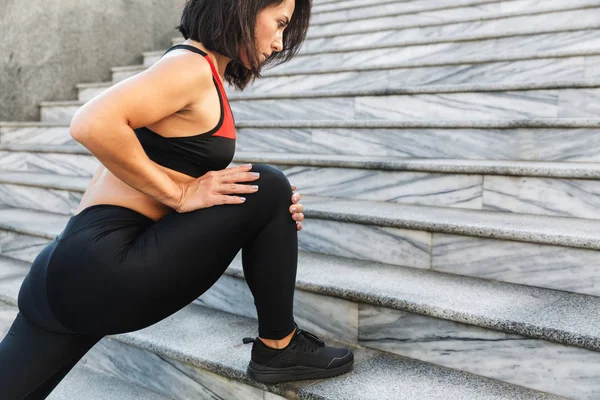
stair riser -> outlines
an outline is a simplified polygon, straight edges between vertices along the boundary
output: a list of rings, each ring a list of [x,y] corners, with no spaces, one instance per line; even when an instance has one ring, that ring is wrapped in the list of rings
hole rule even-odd
[[[600,9],[581,9],[556,12],[547,14],[531,15],[483,21],[477,23],[467,22],[448,25],[410,28],[399,30],[393,30],[372,32],[366,32],[335,37],[330,37],[307,39],[303,45],[300,54],[315,52],[331,51],[361,47],[401,46],[407,43],[424,42],[433,42],[437,40],[443,40],[468,38],[473,35],[491,36],[515,34],[520,35],[536,33],[543,31],[553,32],[563,30],[570,30],[596,28],[600,25],[598,21]],[[161,53],[144,54],[143,66],[149,67],[154,64],[163,54],[166,49]],[[388,29],[395,29],[394,25]]]
[[[500,8],[498,4],[486,5],[486,3],[493,3],[495,0],[456,0],[451,2],[435,3],[423,1],[400,2],[378,1],[371,2],[368,7],[353,8],[345,9],[352,5],[344,2],[323,8],[317,7],[312,10],[314,15],[311,19],[311,23],[316,24],[328,23],[338,21],[346,21],[361,18],[375,18],[391,14],[424,12],[427,11],[435,15],[455,12],[451,7],[460,8],[465,13],[469,13],[474,8],[481,8],[485,7],[490,8],[492,12],[499,12]],[[406,17],[411,18],[412,14],[406,15]],[[521,1],[517,3],[525,3]]]
[[[534,286],[592,295],[600,297],[600,268],[597,261],[600,253],[596,250],[527,243],[522,242],[438,233],[434,233],[432,239],[434,244],[432,255],[432,269],[442,272]]]
[[[299,248],[306,251],[423,269],[428,269],[462,275],[482,277],[509,282],[594,295],[600,295],[600,281],[596,260],[598,251],[584,249],[507,240],[500,237],[494,238],[477,237],[478,231],[473,231],[473,236],[461,235],[366,225],[325,220],[308,217],[303,223],[303,228],[299,235]],[[549,269],[553,264],[555,272],[549,274]],[[519,252],[515,252],[512,248],[517,248]]]
[[[274,70],[278,73],[313,73],[317,71],[338,70],[342,68],[362,68],[367,67],[374,68],[379,67],[383,68],[402,67],[426,64],[438,65],[448,63],[472,63],[478,60],[502,57],[521,57],[525,54],[552,54],[556,52],[581,51],[598,52],[600,48],[600,29],[569,32],[552,33],[495,39],[442,43],[351,51],[337,53],[333,52],[320,54],[308,55],[299,54],[289,62],[277,66]],[[144,66],[123,71],[113,71],[112,83],[115,83],[134,75],[144,70]],[[268,76],[270,70],[266,69],[264,76]]]
[[[63,190],[52,189],[37,187],[0,183],[0,205],[33,210],[45,211],[60,214],[69,215],[74,214],[77,209],[83,195],[83,191]]]
[[[478,23],[480,19],[498,18],[500,16],[508,14],[536,14],[597,5],[597,2],[586,0],[571,0],[567,2],[561,0],[555,1],[524,0],[518,1],[500,2],[448,9],[444,9],[408,14],[392,15],[377,11],[377,6],[375,10],[381,16],[349,21],[342,12],[335,13],[343,20],[319,25],[311,25],[307,38],[311,38],[326,35],[336,35],[386,29],[397,29],[409,27],[445,24],[452,24],[467,21]],[[367,9],[351,10],[358,15],[355,19],[365,15]]]
[[[236,118],[243,120],[271,120],[275,116],[282,120],[359,120],[364,119],[387,120],[425,120],[440,119],[447,120],[502,119],[572,118],[597,117],[599,109],[597,99],[600,94],[600,88],[584,88],[491,92],[480,92],[402,95],[319,98],[273,99],[231,102],[231,107]]]
[[[479,210],[485,210],[527,214],[600,219],[600,180],[500,176],[490,175],[377,170],[325,167],[293,167],[269,163],[282,171],[303,195],[318,196],[324,195],[334,198],[367,200]],[[63,214],[71,214],[76,210],[87,185],[87,181],[77,190],[48,189],[36,185],[24,186],[18,180],[4,181],[0,178],[0,204]]]
[[[92,177],[100,164],[96,158],[90,155],[64,154],[56,153],[17,152],[0,150],[0,171],[9,171],[30,172],[65,175],[69,176]]]
[[[4,230],[0,228],[0,253],[4,256],[29,262],[33,262],[33,261],[41,251],[51,240],[46,238],[35,237],[33,236]]]
[[[600,88],[566,88],[558,89],[453,93],[374,96],[330,97],[231,101],[232,112],[238,120],[254,121],[271,120],[275,117],[281,120],[360,120],[365,119],[388,120],[429,120],[436,119],[451,120],[567,118],[596,118],[600,108],[596,100],[600,95]],[[72,117],[80,106],[41,106],[42,122],[49,122],[70,124]]]
[[[299,325],[319,335],[333,337],[401,355],[552,393],[574,396],[580,399],[595,398],[600,392],[600,384],[585,382],[596,382],[600,376],[600,369],[597,365],[600,360],[600,353],[584,349],[492,330],[448,320],[311,293],[297,288],[294,295],[294,316]],[[194,302],[201,305],[235,314],[257,319],[253,296],[243,278],[224,275],[211,288]]]
[[[549,393],[566,396],[570,399],[591,399],[600,397],[600,385],[597,381],[600,377],[600,353],[576,347],[489,330],[474,326],[371,305],[361,305],[359,313],[359,341],[361,345],[436,364],[508,382]]]
[[[346,72],[311,75],[309,80],[306,75],[280,76],[265,76],[244,90],[243,94],[280,93],[294,93],[310,91],[365,89],[371,90],[402,86],[411,86],[451,84],[536,82],[544,81],[549,82],[560,80],[600,78],[600,56],[581,56],[491,63],[456,65],[355,72]],[[111,84],[100,87],[80,89],[78,100],[85,102],[107,90]],[[229,96],[232,90],[227,90]]]
[[[277,73],[291,73],[301,71],[309,72],[343,68],[380,67],[415,65],[420,65],[424,63],[434,63],[438,64],[455,63],[497,57],[512,57],[530,54],[572,51],[582,51],[597,52],[600,47],[600,30],[589,30],[533,35],[484,40],[479,40],[386,48],[378,48],[366,50],[308,55],[299,55],[288,62],[276,67]]]
[[[2,126],[0,129],[0,144],[50,144],[54,145],[67,144],[73,144],[77,142],[70,135],[69,127],[14,127]]]
[[[585,162],[600,162],[600,154],[597,150],[600,145],[600,129],[590,128],[521,128],[517,126],[505,129],[491,128],[465,128],[455,129],[433,128],[297,128],[237,128],[236,152],[325,154],[422,158],[440,158],[486,160],[560,161]],[[17,144],[21,143],[40,144],[48,143],[49,136],[44,135],[44,130],[17,129],[6,136],[6,143]],[[70,136],[67,128],[61,128],[61,133],[57,127],[51,144],[65,144]],[[58,154],[54,156],[39,153],[34,156],[49,159],[41,165],[45,167],[52,162],[52,157],[60,158],[60,163],[71,164],[68,160],[74,156],[70,155],[63,157]],[[20,157],[38,165],[27,152],[14,153],[2,152],[2,157]],[[89,160],[82,168],[82,176],[94,172]],[[11,160],[5,162],[0,160],[1,165],[10,168]],[[21,162],[16,162],[14,168],[20,168]]]
[[[599,162],[600,130],[593,128],[510,128],[506,129],[490,128],[465,128],[455,129],[433,128],[364,128],[360,129],[332,128],[266,128],[239,128],[236,146],[237,151],[262,153],[261,152],[381,156],[415,158],[440,158],[486,160],[562,161],[583,162]]]

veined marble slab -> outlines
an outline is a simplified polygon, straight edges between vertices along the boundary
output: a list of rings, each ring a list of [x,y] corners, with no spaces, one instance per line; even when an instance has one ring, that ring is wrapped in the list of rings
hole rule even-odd
[[[599,254],[598,250],[580,249],[548,245],[533,245],[521,242],[471,237],[447,234],[433,233],[432,269],[441,272],[478,277],[482,278],[546,288],[600,296],[600,266],[597,261]]]
[[[92,155],[70,154],[59,153],[39,152],[14,151],[0,150],[0,171],[10,171],[33,172],[45,174],[56,174],[66,176],[92,177],[100,164],[98,160]]]
[[[598,56],[587,56],[589,57],[585,57],[585,78],[593,79],[596,78],[600,77],[600,57]]]
[[[0,257],[0,337],[3,337],[2,327],[5,323],[3,312],[3,309],[6,304],[16,307],[19,290],[25,277],[29,271],[31,264],[27,262],[14,260],[4,257]],[[12,323],[14,316],[8,322]]]
[[[293,153],[380,156],[423,158],[441,158],[494,160],[600,162],[600,153],[595,150],[600,144],[600,130],[593,128],[519,128],[519,121],[515,121],[510,128],[425,128],[421,127],[375,128],[360,127],[361,121],[356,121],[357,127],[351,128],[272,127],[267,125],[260,127],[237,127],[236,152],[273,153]],[[94,157],[70,154],[15,152],[0,150],[0,169],[10,168],[23,171],[27,168],[32,172],[55,168],[57,173],[68,175],[75,173],[88,177],[95,172],[93,165],[97,162]],[[21,136],[24,143],[34,143],[44,135],[36,135],[32,137]],[[75,170],[76,164],[81,166],[80,170]],[[58,142],[63,142],[57,134]]]
[[[528,176],[526,172],[521,176],[509,176],[497,175],[493,172],[464,173],[457,164],[442,172],[420,172],[405,170],[394,171],[364,168],[296,166],[281,164],[274,160],[267,163],[277,167],[301,190],[302,194],[312,196],[325,196],[333,198],[381,201],[490,211],[600,219],[600,183],[593,179],[542,177]],[[0,173],[0,203],[11,207],[31,209],[69,215],[74,213],[89,182],[88,178],[43,175],[23,173]]]
[[[517,1],[507,1],[448,9],[419,12],[408,14],[403,13],[382,15],[378,17],[368,16],[360,20],[360,9],[355,10],[359,14],[352,20],[347,19],[338,21],[312,25],[307,35],[308,39],[327,35],[336,36],[342,34],[375,31],[392,28],[399,29],[420,26],[443,25],[464,22],[471,22],[504,18],[511,16],[534,15],[551,12],[588,7],[594,7],[598,3],[588,0],[571,0],[567,3],[562,0],[551,0],[547,1],[535,0],[521,0]]]
[[[369,17],[374,18],[391,14],[410,14],[420,12],[433,11],[437,12],[446,11],[453,8],[461,8],[482,6],[488,3],[494,3],[494,0],[458,0],[432,3],[425,1],[395,2],[375,0],[369,3],[365,3],[358,5],[343,1],[338,4],[320,7],[316,6],[312,11],[315,15],[310,19],[313,24],[318,25],[338,21],[344,21]]]
[[[600,181],[596,180],[574,179],[557,179],[529,177],[485,176],[483,186],[483,209],[496,211],[584,218],[600,219]]]
[[[496,332],[469,325],[372,305],[361,304],[360,313],[359,344],[366,346],[412,358],[430,362],[456,369],[547,392],[565,396],[572,399],[590,400],[599,398],[600,392],[600,353],[575,347],[500,332]]]
[[[299,249],[317,253],[405,266],[423,269],[429,269],[431,265],[430,255],[431,251],[431,232],[401,229],[312,218],[307,218],[303,223],[302,233],[298,237]]]
[[[381,67],[388,67],[408,62],[415,63],[435,62],[437,65],[475,57],[482,59],[501,55],[505,57],[527,54],[574,51],[597,51],[600,47],[600,29],[569,32],[530,35],[493,39],[394,47],[395,48],[377,48],[365,50],[337,52],[309,55],[298,55],[287,63],[281,64],[275,68],[278,73],[284,73],[319,71],[336,68]]]
[[[62,190],[47,188],[4,183],[0,182],[0,204],[9,206],[19,208],[50,212],[60,214],[69,215],[74,214],[80,203],[84,192],[72,190]]]
[[[538,0],[520,0],[505,2],[500,2],[492,0],[459,0],[461,1],[443,2],[412,1],[408,3],[404,2],[388,2],[376,1],[368,5],[363,5],[359,7],[349,7],[341,5],[334,7],[329,11],[316,11],[311,21],[315,27],[338,22],[345,22],[349,23],[359,20],[404,15],[406,20],[415,20],[421,22],[423,17],[430,19],[437,19],[441,21],[468,16],[472,18],[488,18],[497,14],[521,12],[525,13],[535,11],[541,4],[547,8],[565,6],[565,3],[558,0],[551,0],[546,2]]]
[[[559,80],[576,80],[600,76],[594,69],[599,69],[593,63],[589,65],[589,72],[585,70],[586,57],[574,57],[556,58],[488,63],[393,69],[383,70],[327,73],[310,75],[310,79],[304,74],[281,76],[265,76],[246,88],[242,94],[289,93],[317,92],[334,90],[363,89],[385,89],[391,87],[451,84],[489,83],[540,82],[549,82]],[[108,89],[108,85],[92,89],[86,89],[84,95],[80,94],[80,101],[87,101]],[[229,95],[240,93],[227,86],[226,90]]]
[[[366,49],[371,47],[394,46],[402,46],[418,44],[434,43],[438,41],[447,42],[456,42],[466,40],[483,40],[501,36],[539,34],[557,32],[562,30],[597,29],[599,25],[600,8],[586,8],[571,10],[561,10],[549,13],[533,15],[515,15],[499,19],[481,20],[442,25],[407,28],[386,27],[376,31],[343,34],[336,36],[319,37],[307,40],[300,54],[307,55],[313,52],[325,53],[331,51]],[[514,37],[515,42],[519,42],[520,37]],[[152,65],[145,61],[144,65]]]
[[[401,171],[387,171],[363,169],[312,167],[299,166],[294,167],[279,165],[278,169],[282,170],[291,181],[306,194],[310,195],[383,201],[474,209],[482,209],[482,185],[483,177],[479,175],[438,174]]]
[[[29,143],[34,144],[53,144],[57,145],[66,144],[72,144],[76,143],[69,133],[69,127],[60,126],[56,127],[36,127],[38,126],[26,127],[0,126],[0,144],[25,144]]]
[[[534,15],[512,15],[504,18],[479,20],[432,26],[422,26],[402,29],[395,26],[381,26],[378,30],[354,33],[347,33],[335,36],[309,38],[304,42],[299,55],[307,55],[314,52],[323,53],[330,51],[366,49],[385,46],[402,46],[418,44],[433,43],[438,41],[449,42],[468,40],[483,40],[486,36],[493,37],[515,35],[526,35],[548,33],[568,30],[593,29],[599,27],[600,8],[558,10],[554,12]],[[148,67],[157,62],[167,49],[156,52],[148,52],[144,53],[143,65]],[[599,4],[587,0],[584,4]],[[357,31],[362,28],[357,26]]]
[[[81,106],[79,105],[72,105],[68,106],[64,105],[56,106],[40,105],[41,113],[41,122],[47,122],[68,124],[70,125],[74,115]],[[64,142],[59,144],[65,144],[69,142]]]
[[[30,235],[1,230],[0,231],[0,254],[4,256],[24,261],[33,262],[34,260],[41,251],[51,240],[46,238],[35,237]]]
[[[374,119],[381,120],[423,120],[440,119],[449,120],[482,119],[515,119],[596,117],[599,109],[595,100],[600,94],[599,88],[580,88],[576,89],[561,89],[449,93],[376,96],[300,98],[290,99],[262,99],[238,101],[232,101],[231,106],[236,118],[247,120],[272,120],[276,118],[313,121],[322,120]]]

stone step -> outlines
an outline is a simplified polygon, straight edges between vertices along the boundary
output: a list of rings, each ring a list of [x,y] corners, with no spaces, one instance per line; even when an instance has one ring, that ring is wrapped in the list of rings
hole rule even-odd
[[[288,62],[273,68],[279,73],[314,73],[322,71],[329,71],[341,68],[380,67],[386,67],[399,66],[405,63],[427,62],[439,64],[462,62],[469,57],[489,58],[500,54],[505,57],[526,53],[531,53],[567,51],[597,51],[600,47],[600,29],[586,29],[569,32],[556,32],[498,38],[492,38],[485,40],[458,41],[405,46],[371,47],[367,49],[330,51],[323,53],[310,54],[306,53],[298,55]]]
[[[516,398],[523,400],[557,400],[565,398],[444,367],[330,339],[326,339],[328,344],[353,348],[355,355],[354,370],[341,376],[320,380],[306,380],[273,385],[264,385],[247,378],[246,368],[250,358],[251,346],[242,344],[242,337],[254,337],[258,334],[256,320],[191,304],[148,328],[133,332],[105,337],[80,360],[83,365],[106,371],[132,383],[174,399],[196,399],[205,398],[257,400],[297,399],[305,398],[363,400],[410,400],[419,399],[446,400],[478,399],[483,392],[489,400]]]
[[[90,177],[67,176],[55,174],[26,172],[0,172],[0,206],[4,206],[49,212],[68,215],[74,214],[90,181]]]
[[[531,82],[552,82],[560,80],[600,79],[600,56],[567,56],[563,57],[467,64],[432,66],[354,71],[326,72],[312,75],[307,79],[307,73],[265,75],[244,90],[243,94],[315,92],[364,88],[369,89],[385,89],[394,86],[418,86],[436,84],[477,84]],[[86,102],[113,86],[112,82],[77,84],[79,101]],[[227,97],[233,97],[238,93],[226,84]]]
[[[184,379],[185,374],[177,370],[173,371],[173,366],[169,366],[169,360],[164,360],[147,349],[138,349],[134,346],[123,344],[119,352],[102,354],[107,347],[119,346],[118,342],[108,336],[95,345],[55,389],[47,398],[57,400],[102,400],[141,399],[145,400],[164,399],[231,399],[234,394],[245,400],[284,400],[285,398],[227,378],[201,369],[196,370],[194,380]],[[4,330],[8,330],[18,311],[15,301],[17,297],[7,300],[5,304],[0,301],[0,341],[5,336]],[[133,365],[129,365],[125,374],[114,367],[103,370],[93,367],[89,360],[104,362],[103,358],[119,360],[123,365],[131,360],[133,352]],[[180,385],[183,390],[168,390],[154,385],[158,377],[151,378],[149,371],[153,368],[160,371],[160,384],[168,384],[170,379],[174,382],[185,380],[185,385]],[[132,368],[136,370],[143,369],[142,377],[135,377]],[[177,365],[189,369],[189,364],[184,362]],[[166,394],[160,395],[148,388],[157,388],[158,391]]]
[[[379,18],[369,18],[358,23],[349,22],[316,24],[311,22],[304,47],[315,39],[327,38],[333,38],[345,35],[374,33],[400,29],[434,27],[439,27],[443,30],[445,25],[467,24],[468,30],[477,29],[484,23],[510,18],[534,17],[549,13],[556,13],[587,8],[594,8],[598,6],[598,0],[578,0],[566,2],[562,0],[557,0],[541,2],[535,0],[531,1],[527,0],[523,1],[510,1],[494,2],[501,8],[485,15],[464,13],[460,10],[453,12],[458,15],[432,17],[431,13],[413,14],[408,18],[403,14],[383,16]],[[185,39],[180,36],[171,38],[171,45],[181,44]],[[553,19],[551,24],[562,24],[563,22]],[[366,5],[371,6],[373,1],[362,1]],[[331,7],[338,8],[337,2],[332,2]],[[488,4],[488,9],[495,7],[495,4]],[[447,6],[450,2],[438,3]],[[143,54],[157,53],[152,51]],[[426,4],[433,4],[430,0]]]
[[[355,345],[378,349],[387,352],[556,394],[577,395],[569,398],[591,398],[600,391],[600,385],[584,384],[586,380],[594,381],[599,371],[594,365],[600,357],[593,320],[584,318],[592,313],[600,299],[593,296],[584,296],[518,285],[500,284],[478,279],[449,276],[435,272],[364,262],[300,252],[294,308],[295,318],[299,324],[324,337],[333,337]],[[213,287],[199,297],[194,303],[213,309],[256,320],[257,316],[251,295],[245,283],[239,255]],[[4,286],[0,286],[5,298],[16,298],[22,277],[16,277],[14,271],[20,267],[11,266],[5,273]],[[549,358],[562,367],[536,370],[533,376],[527,373],[531,364],[544,363]],[[111,369],[116,367],[94,355],[88,356],[95,368]],[[570,316],[569,320],[559,322],[551,317],[557,310]],[[573,296],[586,306],[573,309]],[[473,308],[472,296],[484,299]],[[345,316],[332,321],[331,315]],[[576,329],[571,323],[577,319]],[[120,354],[128,354],[113,347]],[[497,367],[510,364],[510,368]],[[507,306],[519,304],[519,308]]]
[[[595,261],[600,244],[600,221],[574,218],[517,214],[348,199],[339,199],[304,196],[301,202],[305,207],[302,233],[299,237],[299,248],[305,251],[421,269],[429,269],[444,272],[595,295],[600,295],[600,279]],[[67,223],[68,215],[5,207],[0,210],[0,251],[3,255],[32,262],[43,246],[56,237]]]
[[[596,149],[600,144],[600,119],[561,118],[556,119],[452,120],[419,120],[397,121],[373,120],[324,120],[320,121],[276,120],[255,121],[238,119],[236,126],[237,133],[236,152],[269,153],[293,153],[332,155],[381,156],[408,158],[420,158],[482,160],[561,161],[570,162],[600,162],[600,155]],[[47,157],[41,153],[57,153],[55,146],[67,149],[80,144],[70,137],[68,125],[63,124],[19,122],[0,122],[0,161],[4,167],[14,163],[15,168],[25,171],[30,167],[39,172],[44,172],[50,164],[43,160],[37,160],[27,153],[36,153],[34,157]],[[83,167],[81,175],[92,175],[94,166]],[[62,157],[60,163],[67,163],[66,158]],[[59,172],[66,175],[75,174],[70,172]]]
[[[242,94],[228,97],[235,119],[252,120],[271,120],[275,114],[282,120],[304,120],[308,121],[329,120],[420,120],[442,119],[449,120],[480,119],[593,118],[597,116],[597,107],[593,99],[600,94],[600,79],[570,80],[550,82],[527,82],[519,83],[447,85],[432,86],[392,87],[385,89],[357,89],[303,93],[277,94],[272,93]],[[42,121],[70,124],[74,113],[85,103],[78,101],[40,101]]]
[[[546,34],[589,29],[596,29],[600,27],[598,20],[600,15],[600,8],[583,8],[535,15],[515,16],[477,23],[465,22],[440,26],[431,26],[399,29],[394,26],[388,29],[354,34],[350,33],[306,40],[299,54],[303,55],[320,54],[334,52],[368,50],[375,48],[396,47],[493,39],[517,36],[517,41],[522,36],[540,34]],[[143,52],[143,65],[148,67],[155,63],[164,53],[166,49],[157,51]]]
[[[597,55],[599,50],[600,34],[597,22],[590,22],[597,29],[586,29],[545,33],[527,34],[505,37],[497,34],[484,36],[483,40],[478,36],[468,37],[452,34],[442,42],[437,38],[418,41],[406,42],[415,44],[397,44],[399,35],[394,32],[388,35],[393,40],[389,44],[379,38],[374,44],[360,45],[361,41],[348,41],[354,48],[347,49],[342,46],[326,50],[301,52],[288,62],[264,71],[264,77],[299,74],[312,75],[337,72],[352,72],[367,70],[383,70],[421,66],[436,66],[452,64],[480,63],[506,59],[517,60],[531,59],[533,53],[538,57],[551,57],[567,52],[571,55]],[[138,65],[112,67],[112,82],[117,83],[146,69],[148,65]],[[158,57],[155,53],[154,60]]]
[[[521,0],[517,1],[501,1],[444,9],[439,4],[435,6],[429,2],[430,6],[438,8],[437,10],[410,13],[390,11],[386,14],[381,6],[371,8],[375,13],[381,11],[377,17],[369,16],[364,9],[353,10],[356,16],[346,17],[344,12],[329,14],[331,21],[319,23],[311,23],[307,35],[307,39],[330,36],[336,36],[349,33],[364,33],[396,28],[404,28],[453,24],[461,22],[472,22],[476,24],[485,21],[515,16],[536,15],[563,10],[569,10],[587,7],[594,7],[598,5],[597,0],[555,0],[542,2],[534,0]],[[386,7],[398,7],[389,3]],[[323,18],[327,15],[323,13]]]
[[[239,153],[234,158],[231,167],[242,163],[269,164],[283,171],[304,195],[326,195],[332,198],[369,200],[465,209],[498,211],[514,213],[600,219],[600,163],[553,163],[501,161],[436,159],[413,159],[401,160],[391,157],[369,157],[268,153]],[[0,205],[51,212],[69,215],[75,212],[99,162],[87,151],[90,167],[88,176],[63,175],[54,170],[30,171],[0,170]],[[84,157],[84,153],[72,161],[70,153],[59,165],[61,169],[77,169],[78,165],[70,163]],[[11,164],[5,164],[0,156],[0,167]],[[51,154],[51,159],[57,159],[58,154]],[[25,160],[29,157],[14,156]]]
[[[46,174],[55,174],[67,177],[73,176],[78,177],[92,177],[100,165],[99,161],[84,147],[77,142],[75,144],[69,145],[8,144],[0,145],[0,171]],[[68,131],[64,133],[68,136]]]
[[[427,0],[403,2],[384,0],[373,0],[367,3],[341,2],[324,6],[314,5],[311,11],[311,25],[319,25],[339,21],[349,21],[368,17],[375,18],[391,14],[395,15],[400,14],[409,14],[423,12],[439,12],[443,11],[452,12],[452,8],[462,8],[476,6],[482,7],[490,3],[498,2],[494,0],[458,0],[438,2],[432,2]],[[497,5],[496,7],[490,6],[497,12],[501,11]]]
[[[582,325],[589,324],[589,335],[597,338],[598,332],[594,318],[600,298],[517,285],[499,284],[485,280],[460,277],[387,265],[379,265],[306,253],[301,253],[299,261],[294,313],[303,324],[313,320],[313,329],[320,334],[343,338],[361,345],[543,391],[581,399],[596,398],[600,392],[600,385],[585,382],[597,380],[600,370],[594,366],[600,359],[597,347],[591,351],[579,344],[581,338],[557,342],[555,338],[571,336],[564,329],[577,325],[578,336],[583,332]],[[226,274],[195,302],[201,305],[257,319],[251,293],[244,281],[241,260],[238,256]],[[531,335],[532,332],[552,332],[552,336]],[[557,367],[539,368],[535,365],[548,365],[550,359]],[[472,307],[474,297],[479,305]]]

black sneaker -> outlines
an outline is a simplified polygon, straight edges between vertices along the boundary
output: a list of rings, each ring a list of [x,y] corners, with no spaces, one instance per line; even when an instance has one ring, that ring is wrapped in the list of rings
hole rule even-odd
[[[289,344],[284,349],[275,349],[266,345],[258,338],[243,338],[243,344],[253,343],[251,358],[247,370],[248,376],[256,381],[267,384],[271,384],[290,381],[325,378],[339,375],[349,371],[353,368],[354,354],[350,349],[332,347],[327,345],[315,335],[305,330],[300,330],[295,322],[296,331]]]

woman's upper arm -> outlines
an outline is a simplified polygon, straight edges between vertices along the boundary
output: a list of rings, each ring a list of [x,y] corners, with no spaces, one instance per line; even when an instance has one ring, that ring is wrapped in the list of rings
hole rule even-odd
[[[71,123],[70,133],[102,130],[103,126],[118,121],[127,124],[133,129],[149,125],[165,118],[193,103],[213,85],[211,68],[207,61],[195,53],[183,53],[176,56],[165,58],[143,71],[114,85],[99,95],[91,99],[76,112]]]

